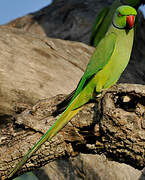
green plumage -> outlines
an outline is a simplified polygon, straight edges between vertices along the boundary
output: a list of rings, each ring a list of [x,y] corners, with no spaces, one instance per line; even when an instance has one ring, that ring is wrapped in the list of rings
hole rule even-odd
[[[143,0],[115,0],[113,4],[109,7],[106,7],[102,9],[96,18],[95,22],[92,29],[92,33],[90,39],[90,44],[96,47],[100,41],[105,35],[108,30],[109,27],[111,23],[113,16],[114,13],[117,8],[122,5],[126,5],[126,4],[133,7],[137,9],[140,5],[145,3],[145,1]]]
[[[136,10],[128,6],[120,6],[116,11],[114,15],[113,22],[110,26],[104,38],[100,41],[93,54],[88,65],[84,74],[80,81],[80,82],[70,103],[66,109],[51,127],[34,146],[23,158],[17,165],[13,168],[8,176],[8,178],[12,177],[15,172],[30,158],[32,154],[38,150],[43,143],[47,140],[51,140],[71,119],[82,107],[85,104],[91,99],[94,98],[94,92],[98,94],[102,92],[103,90],[108,88],[117,82],[117,81],[127,65],[130,57],[133,43],[134,30],[131,26],[131,29],[128,29],[127,22],[128,22],[127,17],[130,19],[129,25],[132,25],[134,23],[131,16],[136,17]],[[126,14],[122,14],[120,17],[120,13],[122,13],[122,9]],[[120,18],[124,21],[125,22],[120,23]],[[122,18],[123,15],[126,18]]]
[[[115,47],[116,37],[117,36],[113,33],[109,33],[100,43],[93,54],[88,65],[84,74],[81,80],[72,100],[79,94],[79,100],[76,104],[73,109],[80,107],[86,103],[91,99],[93,98],[93,93],[95,89],[96,84],[94,84],[94,85],[90,83],[91,81],[91,79],[95,74],[103,69],[108,62],[110,58],[111,57]],[[87,80],[88,82],[86,85]],[[97,59],[97,61],[94,60]],[[103,51],[104,53],[101,52]],[[88,81],[89,79],[90,81]],[[85,86],[85,90],[84,88]],[[98,93],[100,93],[99,91]],[[85,91],[82,91],[83,90]]]

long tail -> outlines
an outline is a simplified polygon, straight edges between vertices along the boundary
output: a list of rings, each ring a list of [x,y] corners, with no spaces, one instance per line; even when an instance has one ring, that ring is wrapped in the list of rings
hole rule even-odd
[[[41,145],[47,141],[48,139],[48,141],[52,139],[68,122],[72,119],[72,117],[76,115],[77,113],[81,108],[81,107],[77,109],[73,110],[72,110],[74,106],[77,101],[77,99],[76,97],[73,101],[61,115],[56,121],[50,128],[41,138],[32,148],[22,159],[10,172],[8,176],[8,178],[10,178],[22,167],[31,156],[31,155],[39,149]]]

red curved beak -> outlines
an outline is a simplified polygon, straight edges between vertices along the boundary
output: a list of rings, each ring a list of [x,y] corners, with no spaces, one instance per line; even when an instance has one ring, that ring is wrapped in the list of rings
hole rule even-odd
[[[128,15],[130,16],[127,16],[126,20],[127,26],[131,29],[134,25],[134,21],[135,17],[132,15]]]

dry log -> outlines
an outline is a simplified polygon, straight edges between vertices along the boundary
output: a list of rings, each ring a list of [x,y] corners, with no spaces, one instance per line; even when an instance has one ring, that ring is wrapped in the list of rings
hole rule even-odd
[[[67,94],[73,90],[78,82],[94,49],[81,43],[73,43],[68,41],[54,40],[50,38],[43,38],[34,34],[35,33],[41,34],[53,37],[59,37],[65,39],[81,41],[88,43],[93,22],[96,15],[103,6],[113,1],[100,1],[96,2],[92,0],[82,1],[68,1],[67,5],[65,1],[61,0],[51,6],[40,11],[19,19],[11,23],[5,28],[0,28],[0,67],[1,71],[0,76],[0,82],[1,86],[0,93],[1,100],[0,107],[0,128],[5,129],[1,138],[2,148],[5,143],[4,155],[13,142],[9,143],[20,129],[20,138],[23,136],[23,143],[25,143],[26,136],[22,133],[26,132],[34,137],[34,134],[36,134],[37,139],[33,139],[26,148],[24,151],[20,150],[23,154],[17,156],[19,158],[32,146],[47,128],[43,130],[43,126],[39,128],[39,122],[35,125],[36,131],[32,128],[29,129],[29,125],[33,126],[34,121],[27,122],[25,126],[17,123],[18,118],[17,114],[21,113],[24,109],[29,108],[33,105],[40,99],[48,98],[56,95],[60,93]],[[109,160],[108,167],[105,163],[108,159],[98,161],[100,157],[87,153],[103,153],[109,158],[116,161],[125,162],[122,159],[125,150],[118,138],[118,131],[117,126],[113,132],[108,130],[108,126],[113,126],[108,119],[113,116],[113,121],[118,118],[112,114],[108,113],[103,119],[108,121],[102,121],[102,126],[100,125],[102,136],[102,142],[97,137],[95,146],[92,138],[95,136],[91,134],[89,138],[93,143],[81,144],[77,140],[77,144],[68,141],[69,147],[73,145],[74,149],[68,148],[72,153],[60,152],[60,157],[71,157],[72,160],[66,159],[50,163],[49,168],[44,170],[49,172],[49,176],[54,179],[53,173],[55,168],[54,164],[60,164],[58,174],[63,171],[64,179],[66,179],[64,170],[62,166],[65,161],[69,161],[66,166],[71,166],[72,163],[75,168],[73,172],[72,168],[66,176],[72,178],[72,173],[76,179],[84,179],[86,174],[89,179],[96,177],[104,180],[105,177],[116,180],[118,174],[118,179],[120,180],[122,174],[122,179],[139,179],[144,178],[144,173],[133,169],[130,172],[130,167],[121,164],[113,165]],[[140,83],[144,84],[144,44],[145,38],[144,33],[144,23],[143,18],[140,24],[135,43],[133,54],[129,65],[122,77],[119,82]],[[127,158],[134,156],[133,162],[138,164],[137,157],[139,147],[132,143],[133,148],[133,152],[128,150],[125,154],[128,152],[132,155],[126,158],[126,163],[130,164],[131,160]],[[42,164],[38,162],[35,166],[32,160],[28,163],[28,169],[33,169],[42,166],[45,162],[45,158]],[[33,34],[28,33],[11,28],[13,27],[19,28],[33,33]],[[72,157],[73,154],[78,154],[79,150],[83,150],[79,157]],[[8,168],[0,170],[0,174],[6,174]],[[131,136],[129,136],[129,145],[125,144],[126,148],[131,146]],[[94,168],[95,164],[92,160],[99,162],[98,168]],[[12,163],[8,163],[9,167],[13,166],[16,162],[16,158]],[[128,134],[129,130],[124,132],[123,126],[118,130]],[[18,143],[13,150],[18,151],[20,146]],[[124,99],[124,96],[118,99],[117,103]],[[25,166],[20,173],[28,170]],[[112,144],[117,143],[115,150]],[[83,134],[89,132],[82,129]],[[116,139],[112,138],[113,134],[117,136]],[[112,97],[112,92],[106,96]],[[121,108],[127,105],[121,103]],[[52,150],[52,159],[55,159],[54,155]],[[21,139],[17,136],[18,140],[21,144]],[[11,160],[11,153],[7,157]],[[88,166],[84,163],[92,162]],[[105,109],[102,109],[103,113],[109,108]],[[134,109],[135,114],[139,112]],[[101,173],[103,166],[105,170]],[[49,147],[46,152],[50,152]],[[15,132],[12,131],[15,126]],[[0,150],[1,156],[3,151]],[[119,117],[121,114],[117,112]],[[98,128],[97,124],[94,128]],[[126,137],[124,133],[123,139]],[[124,174],[126,169],[126,177]],[[137,165],[133,164],[134,168]],[[36,159],[39,157],[36,155]],[[81,138],[80,134],[77,133]],[[103,143],[103,148],[101,148]],[[141,162],[140,157],[139,162]]]
[[[120,84],[105,92],[102,95],[97,103],[96,102],[85,105],[83,109],[75,116],[67,126],[54,137],[52,141],[45,143],[33,156],[19,172],[20,173],[35,169],[36,167],[40,167],[53,160],[64,157],[72,157],[78,153],[105,154],[109,159],[129,164],[134,167],[139,169],[143,169],[145,162],[145,124],[144,120],[145,108],[145,86],[140,85]],[[65,96],[63,95],[58,95],[53,98],[42,100],[32,107],[27,109],[18,115],[10,122],[6,124],[6,126],[1,129],[1,137],[2,139],[0,149],[2,153],[0,159],[0,170],[1,175],[6,175],[10,169],[17,163],[33,144],[46,132],[56,119],[52,114],[57,108],[57,104],[63,100]]]
[[[15,113],[14,110],[15,104],[23,102],[29,105],[35,104],[38,100],[51,97],[61,93],[66,94],[70,93],[76,86],[80,79],[94,49],[84,44],[80,43],[48,38],[43,38],[37,35],[25,32],[21,30],[16,29],[12,28],[2,28],[1,26],[0,31],[0,100],[0,109],[1,121],[7,118]]]
[[[51,97],[60,93],[68,93],[72,91],[76,86],[79,80],[82,75],[88,61],[94,49],[84,44],[72,42],[56,39],[47,38],[43,38],[37,35],[25,32],[24,31],[12,28],[8,28],[1,27],[0,30],[0,100],[0,141],[1,147],[4,143],[6,149],[0,149],[0,156],[5,159],[10,158],[13,151],[6,158],[3,152],[8,151],[9,147],[7,144],[7,134],[10,141],[13,136],[11,129],[11,123],[17,113],[19,113],[30,106],[34,105],[38,100]],[[1,169],[3,165],[1,163],[0,170],[0,175],[3,170]],[[16,146],[15,150],[18,148]],[[17,125],[15,128],[17,129]],[[35,142],[36,140],[32,141]]]

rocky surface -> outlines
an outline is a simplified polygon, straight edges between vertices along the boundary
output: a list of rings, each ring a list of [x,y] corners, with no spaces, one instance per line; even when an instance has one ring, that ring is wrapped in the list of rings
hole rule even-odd
[[[62,179],[69,180],[71,179],[76,180],[126,180],[144,180],[145,176],[144,172],[140,171],[129,166],[125,164],[121,164],[116,162],[107,160],[105,156],[101,155],[97,155],[89,154],[86,156],[87,155],[82,153],[75,157],[71,158],[63,160],[64,159],[53,161],[55,162],[51,162],[47,165],[46,166],[34,171],[34,172],[40,180],[47,179],[45,180],[53,179],[64,180]]]

